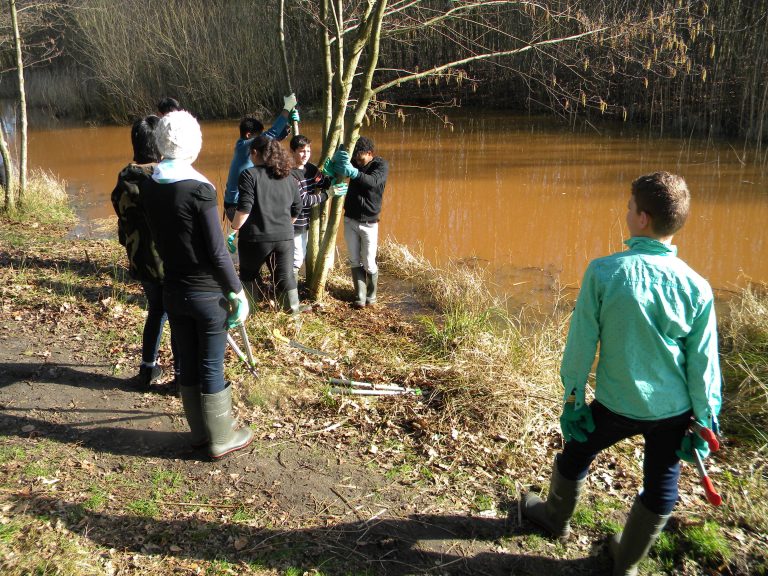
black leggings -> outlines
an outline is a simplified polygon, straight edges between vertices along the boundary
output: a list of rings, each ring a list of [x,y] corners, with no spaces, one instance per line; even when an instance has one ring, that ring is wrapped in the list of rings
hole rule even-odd
[[[296,284],[293,272],[293,254],[294,246],[293,239],[283,241],[253,242],[239,241],[238,245],[240,268],[240,278],[242,282],[260,281],[260,270],[264,263],[269,259],[274,263],[273,273],[276,293],[280,294],[296,288]]]

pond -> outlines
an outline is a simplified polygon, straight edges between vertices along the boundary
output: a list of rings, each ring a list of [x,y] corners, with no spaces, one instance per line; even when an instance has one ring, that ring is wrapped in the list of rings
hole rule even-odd
[[[576,131],[549,119],[520,116],[463,113],[452,119],[450,128],[429,117],[368,127],[363,132],[375,141],[378,154],[390,161],[390,176],[385,195],[380,234],[404,244],[440,266],[451,260],[488,267],[499,290],[531,301],[556,286],[577,287],[588,260],[620,249],[627,233],[624,220],[631,181],[643,173],[662,169],[685,176],[692,193],[692,213],[686,226],[675,238],[680,256],[721,291],[730,291],[749,280],[768,281],[768,263],[765,257],[768,213],[768,181],[758,165],[744,161],[744,152],[730,144],[670,138],[648,138],[628,127]],[[45,167],[67,181],[82,221],[76,232],[85,235],[98,233],[94,223],[114,217],[109,199],[118,172],[131,158],[129,127],[57,127],[33,129],[30,134],[30,167]],[[222,190],[238,132],[238,121],[203,123],[203,150],[195,166]],[[320,124],[311,120],[302,122],[301,131],[316,143],[313,158],[319,157]]]

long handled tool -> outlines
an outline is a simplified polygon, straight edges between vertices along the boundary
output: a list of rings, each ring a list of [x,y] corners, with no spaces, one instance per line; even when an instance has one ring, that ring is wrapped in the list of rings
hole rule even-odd
[[[292,94],[293,92],[290,75],[285,38],[284,23],[285,1],[281,0],[280,5],[278,27],[278,33],[280,42],[285,80],[286,86],[288,91],[287,94]],[[292,133],[294,136],[299,134],[299,126],[298,121],[292,121]]]
[[[246,350],[247,356],[239,347],[230,333],[227,333],[227,342],[241,361],[245,363],[250,373],[254,376],[258,376],[258,373],[255,367],[255,361],[253,357],[252,349],[249,341],[247,333],[243,324],[241,324],[238,328]]]
[[[716,507],[721,505],[722,501],[722,497],[715,489],[711,479],[708,475],[702,459],[696,449],[692,449],[694,462],[701,480],[701,484],[705,491],[706,498],[710,504]],[[697,422],[693,421],[691,425],[692,432],[698,435],[707,442],[711,451],[716,451],[720,449],[720,444],[713,431]]]
[[[311,354],[332,358],[334,356],[321,350],[305,346],[297,341],[284,336],[277,328],[274,328],[272,333],[276,340],[295,348]]]
[[[410,394],[420,396],[423,392],[418,388],[403,387],[395,384],[376,384],[365,382],[354,381],[343,378],[330,378],[330,383],[338,385],[330,389],[330,393],[361,395],[399,395]]]

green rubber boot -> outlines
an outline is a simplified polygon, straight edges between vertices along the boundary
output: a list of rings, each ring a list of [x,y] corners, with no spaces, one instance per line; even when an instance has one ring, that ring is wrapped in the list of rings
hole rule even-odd
[[[208,445],[208,437],[203,419],[202,409],[201,388],[198,384],[198,386],[180,386],[180,394],[186,419],[190,428],[192,435],[190,441],[190,445],[194,448],[201,448]]]
[[[366,304],[367,283],[366,282],[366,272],[362,266],[351,267],[351,271],[353,282],[353,287],[356,297],[356,298],[352,305],[355,308],[364,308]]]
[[[253,432],[248,428],[234,429],[234,419],[232,415],[231,385],[227,382],[227,388],[215,394],[202,394],[202,414],[206,432],[209,439],[209,454],[214,459],[218,459],[230,453],[248,446],[253,441]]]
[[[311,310],[311,306],[303,305],[300,304],[298,289],[292,289],[280,294],[279,300],[281,307],[286,313],[290,313],[292,315],[296,315],[306,311]]]
[[[378,271],[377,273],[367,275],[367,280],[366,305],[376,305],[377,295]]]
[[[523,498],[522,514],[529,520],[545,530],[552,536],[561,540],[567,539],[570,534],[570,519],[575,509],[578,498],[582,491],[586,480],[574,481],[565,478],[559,473],[556,457],[553,467],[548,497],[546,501],[531,493],[526,493]]]
[[[644,559],[662,531],[671,515],[659,515],[647,509],[637,497],[634,502],[622,532],[611,536],[609,543],[609,552],[614,561],[613,576],[636,576],[638,572],[638,565]]]

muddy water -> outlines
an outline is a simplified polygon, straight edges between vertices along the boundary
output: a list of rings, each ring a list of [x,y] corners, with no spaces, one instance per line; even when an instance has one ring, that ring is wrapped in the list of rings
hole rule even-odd
[[[688,224],[675,239],[680,255],[719,289],[729,291],[749,278],[768,282],[768,260],[766,256],[768,209],[768,178],[755,164],[741,163],[741,154],[728,145],[672,139],[651,139],[626,132],[574,132],[559,124],[526,117],[455,117],[453,129],[424,120],[367,129],[382,156],[389,160],[391,168],[381,225],[381,236],[393,238],[439,264],[457,260],[490,267],[501,292],[515,292],[531,299],[555,285],[576,286],[589,259],[620,249],[627,230],[624,220],[630,182],[641,173],[662,169],[684,174],[693,193],[693,209]],[[124,127],[81,127],[31,131],[30,142],[30,165],[46,167],[66,179],[83,218],[80,233],[92,233],[94,221],[113,217],[109,196],[119,171],[131,157],[129,130]],[[237,133],[237,122],[204,123],[204,147],[196,166],[222,190]],[[301,130],[318,143],[320,125],[305,121]]]

